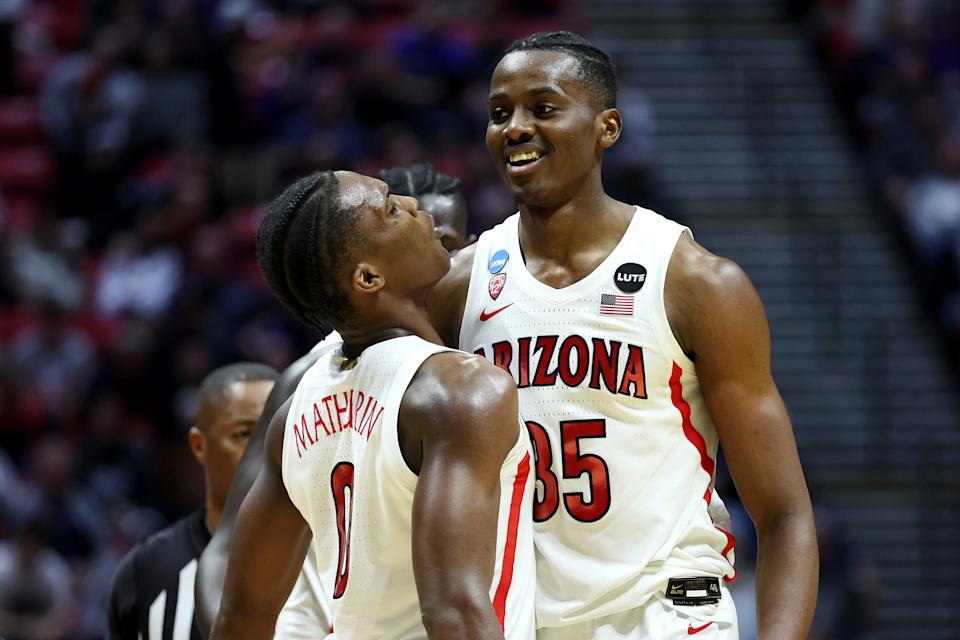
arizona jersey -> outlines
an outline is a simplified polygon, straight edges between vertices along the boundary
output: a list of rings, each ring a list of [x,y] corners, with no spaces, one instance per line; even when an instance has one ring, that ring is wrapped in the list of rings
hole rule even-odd
[[[400,404],[412,378],[429,356],[450,349],[410,336],[380,342],[365,349],[355,361],[345,360],[340,349],[325,355],[305,374],[293,397],[287,420],[282,453],[282,476],[289,495],[310,526],[319,576],[331,616],[332,630],[328,638],[402,640],[427,637],[421,618],[412,560],[412,509],[418,478],[407,466],[400,449],[397,423]],[[531,518],[532,475],[529,443],[522,433],[502,464],[500,480],[501,501],[496,542],[496,559],[489,597],[508,638],[531,640],[534,635],[534,609],[535,581]]]
[[[525,268],[518,237],[519,213],[482,235],[477,244],[460,333],[460,348],[483,355],[513,375],[519,389],[521,415],[527,425],[535,455],[536,488],[533,509],[538,582],[537,617],[539,627],[565,626],[637,607],[658,593],[663,594],[670,577],[705,575],[733,579],[733,541],[726,511],[713,489],[718,437],[705,407],[694,365],[676,342],[665,313],[663,290],[668,262],[684,227],[639,206],[620,243],[592,273],[565,288],[555,289],[536,280]]]

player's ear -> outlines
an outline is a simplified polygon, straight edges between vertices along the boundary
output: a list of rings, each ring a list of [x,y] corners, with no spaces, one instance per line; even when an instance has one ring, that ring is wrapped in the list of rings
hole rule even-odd
[[[622,119],[619,110],[615,108],[605,109],[598,113],[597,118],[597,122],[599,130],[599,138],[598,143],[601,148],[607,149],[613,146],[618,140],[622,131]]]
[[[385,286],[385,277],[378,267],[367,262],[359,262],[353,270],[351,281],[351,285],[354,290],[360,293],[373,293],[381,289]]]
[[[202,467],[204,466],[205,458],[205,435],[195,426],[190,428],[188,435],[188,443],[192,453]]]

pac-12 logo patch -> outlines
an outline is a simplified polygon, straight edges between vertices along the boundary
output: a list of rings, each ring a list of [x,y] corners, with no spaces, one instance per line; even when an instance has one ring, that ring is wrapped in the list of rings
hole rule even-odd
[[[506,265],[509,259],[509,253],[505,250],[499,250],[493,254],[489,260],[488,265],[488,271],[492,274],[498,274]]]
[[[489,293],[492,299],[496,300],[502,291],[507,277],[507,273],[500,273],[493,276],[489,281],[488,288]]]
[[[644,284],[647,274],[646,268],[641,265],[634,263],[623,263],[616,271],[614,277],[614,284],[622,291],[626,293],[634,293],[640,290]]]

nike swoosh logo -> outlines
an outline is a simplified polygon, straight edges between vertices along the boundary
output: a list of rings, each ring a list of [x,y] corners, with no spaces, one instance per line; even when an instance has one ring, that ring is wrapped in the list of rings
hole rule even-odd
[[[488,320],[496,315],[502,311],[510,307],[514,303],[510,303],[491,312],[487,314],[486,309],[482,310],[479,318],[481,322]]]
[[[688,629],[687,631],[688,635],[693,635],[702,631],[712,624],[714,622],[709,622],[699,627],[693,627],[692,624],[688,625]]]

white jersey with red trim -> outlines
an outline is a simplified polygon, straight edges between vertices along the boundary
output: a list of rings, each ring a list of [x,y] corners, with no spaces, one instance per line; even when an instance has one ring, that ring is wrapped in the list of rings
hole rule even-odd
[[[663,597],[669,577],[705,575],[733,579],[733,543],[727,513],[713,489],[718,437],[704,403],[694,365],[676,342],[666,316],[663,293],[666,270],[676,243],[686,228],[639,206],[620,243],[589,276],[558,290],[536,280],[525,268],[518,237],[520,214],[513,215],[478,239],[460,334],[460,348],[486,356],[512,374],[519,388],[520,410],[534,444],[536,485],[533,510],[538,582],[537,627],[561,627],[642,606],[651,597]]]
[[[418,478],[405,464],[400,448],[397,421],[401,401],[414,375],[428,357],[448,349],[411,336],[381,342],[365,349],[355,361],[344,360],[340,349],[324,355],[305,375],[294,394],[287,419],[282,456],[282,475],[289,495],[311,528],[319,578],[331,616],[332,630],[328,638],[360,640],[400,640],[425,638],[413,572],[411,532],[413,502]],[[497,532],[496,555],[490,598],[508,639],[532,640],[534,636],[534,598],[536,589],[531,522],[532,479],[530,445],[522,433],[502,464],[500,481],[501,501]]]
[[[326,636],[330,628],[331,617],[328,604],[328,599],[325,595],[319,578],[313,545],[309,549],[299,576],[287,600],[278,616],[274,636],[274,640],[315,640]],[[326,352],[339,348],[342,344],[342,338],[336,331],[332,331],[311,349],[310,353],[319,356]]]

